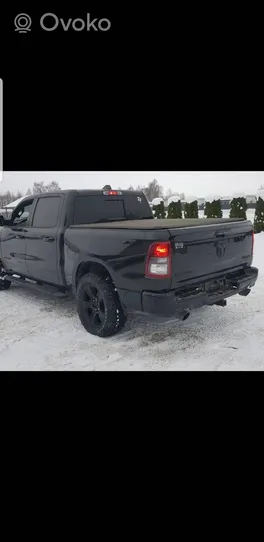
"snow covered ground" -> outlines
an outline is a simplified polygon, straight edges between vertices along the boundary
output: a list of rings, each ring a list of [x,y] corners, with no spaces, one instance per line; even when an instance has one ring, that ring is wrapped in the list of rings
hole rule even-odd
[[[10,290],[0,292],[0,370],[7,370],[243,370],[264,370],[264,233],[255,236],[255,251],[254,264],[260,271],[258,282],[247,298],[236,296],[230,299],[226,308],[214,307],[203,308],[192,312],[190,318],[185,322],[174,321],[158,324],[144,317],[139,316],[130,318],[123,332],[110,339],[100,339],[87,334],[80,323],[76,313],[74,300],[66,298],[56,298],[42,292],[34,292],[27,286],[12,286]]]
[[[253,224],[254,220],[255,209],[248,209],[247,212],[247,216],[248,220],[250,220]],[[228,218],[229,216],[230,210],[223,210],[223,218]],[[202,211],[198,211],[199,215],[199,218],[204,218],[204,212]]]

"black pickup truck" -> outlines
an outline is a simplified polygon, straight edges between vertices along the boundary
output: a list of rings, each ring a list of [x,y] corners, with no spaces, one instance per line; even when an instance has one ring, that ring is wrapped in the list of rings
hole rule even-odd
[[[87,332],[102,337],[113,335],[124,326],[127,313],[140,312],[166,317],[188,318],[190,309],[206,305],[226,306],[226,299],[235,294],[246,296],[257,280],[258,270],[252,267],[254,236],[251,222],[237,219],[154,219],[149,204],[141,191],[97,190],[69,190],[26,197],[15,209],[9,221],[1,217],[0,236],[0,289],[5,290],[9,288],[12,281],[31,281],[43,286],[51,286],[64,292],[72,291],[76,298],[78,315]]]

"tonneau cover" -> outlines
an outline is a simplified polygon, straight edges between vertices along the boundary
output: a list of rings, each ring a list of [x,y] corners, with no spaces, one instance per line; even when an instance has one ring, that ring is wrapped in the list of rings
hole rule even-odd
[[[69,227],[74,228],[88,228],[99,229],[97,228],[106,229],[142,229],[146,230],[161,229],[180,228],[211,225],[216,224],[234,223],[235,222],[244,221],[244,219],[237,219],[223,218],[209,219],[205,218],[201,219],[153,219],[139,220],[121,221],[101,223],[74,225]]]

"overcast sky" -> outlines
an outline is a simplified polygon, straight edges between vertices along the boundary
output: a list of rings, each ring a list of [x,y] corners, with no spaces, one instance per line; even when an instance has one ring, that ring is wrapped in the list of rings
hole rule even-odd
[[[211,194],[217,194],[220,196],[231,196],[235,193],[244,192],[247,194],[254,194],[264,182],[264,172],[195,172],[164,172],[160,171],[140,172],[111,172],[51,172],[31,171],[29,172],[3,172],[3,179],[0,185],[0,194],[10,189],[11,193],[20,190],[24,193],[28,188],[32,188],[34,181],[44,181],[45,184],[53,180],[57,181],[62,189],[78,188],[97,189],[102,188],[105,184],[109,184],[114,188],[120,187],[125,189],[132,185],[135,187],[138,185],[146,185],[155,177],[165,190],[171,189],[176,192],[184,192],[186,196],[191,195],[198,197],[205,197]]]

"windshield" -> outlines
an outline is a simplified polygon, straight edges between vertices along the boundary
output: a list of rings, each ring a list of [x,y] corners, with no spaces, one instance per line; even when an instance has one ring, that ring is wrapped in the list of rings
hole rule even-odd
[[[145,197],[133,194],[113,197],[100,195],[90,196],[77,196],[75,201],[74,216],[74,224],[82,224],[119,221],[128,220],[149,219],[153,217],[150,207]]]

